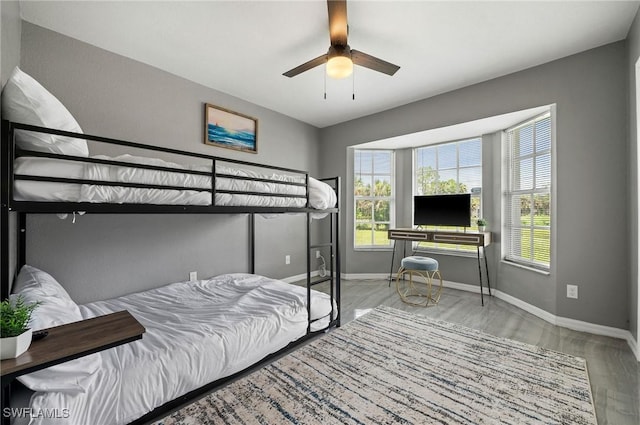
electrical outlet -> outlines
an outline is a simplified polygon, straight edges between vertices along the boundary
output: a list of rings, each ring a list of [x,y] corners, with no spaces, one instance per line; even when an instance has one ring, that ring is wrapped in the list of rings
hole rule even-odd
[[[290,255],[286,255],[285,258],[285,264],[288,265],[291,263],[291,257]]]
[[[189,272],[189,280],[192,281],[196,281],[197,279],[197,271],[191,271],[193,272]]]
[[[576,285],[567,285],[567,298],[571,298],[576,299],[578,298],[578,286]]]
[[[321,255],[319,250],[316,250],[315,253],[315,258],[318,258],[316,259],[320,258]]]

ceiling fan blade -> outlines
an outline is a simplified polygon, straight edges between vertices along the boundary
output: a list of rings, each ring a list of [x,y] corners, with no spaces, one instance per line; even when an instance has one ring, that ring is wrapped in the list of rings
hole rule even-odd
[[[354,64],[358,65],[383,73],[392,76],[401,68],[398,66],[380,59],[365,53],[352,49],[351,52],[351,57]]]
[[[331,45],[347,46],[347,41],[348,30],[347,23],[347,11],[346,0],[327,0],[329,20],[329,28]]]
[[[298,66],[282,74],[288,77],[293,77],[297,75],[327,62],[327,53],[320,56]]]

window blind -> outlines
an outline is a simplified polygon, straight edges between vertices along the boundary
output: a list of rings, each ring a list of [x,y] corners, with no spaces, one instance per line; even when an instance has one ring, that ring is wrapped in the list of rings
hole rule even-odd
[[[551,253],[551,175],[552,171],[551,160],[551,149],[552,137],[550,112],[529,121],[506,130],[505,167],[508,173],[507,186],[504,193],[505,199],[504,223],[505,233],[503,240],[505,248],[504,255],[507,260],[545,270],[550,269]]]

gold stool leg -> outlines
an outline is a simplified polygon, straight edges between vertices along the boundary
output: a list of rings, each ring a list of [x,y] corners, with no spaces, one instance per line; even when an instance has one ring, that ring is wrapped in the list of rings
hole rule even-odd
[[[405,295],[401,292],[400,287],[400,278],[404,276],[405,270],[403,267],[399,267],[401,268],[398,270],[395,282],[396,290],[402,301],[406,300],[405,299]]]
[[[439,301],[441,294],[443,286],[443,283],[441,275],[439,271],[440,270],[436,270],[430,274],[430,280],[431,282],[437,273],[437,275],[440,282],[435,293],[436,294],[432,296],[430,292],[430,299],[433,304],[437,304]]]

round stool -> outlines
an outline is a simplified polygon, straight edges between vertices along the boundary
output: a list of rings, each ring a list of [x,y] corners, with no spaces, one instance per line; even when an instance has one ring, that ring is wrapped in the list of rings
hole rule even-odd
[[[432,258],[420,256],[410,256],[402,259],[400,268],[398,271],[396,279],[396,289],[402,301],[408,304],[427,307],[430,303],[437,304],[440,298],[442,287],[442,278],[438,268],[438,261]],[[437,276],[440,282],[435,292],[433,290],[433,279]],[[414,281],[414,276],[423,278],[418,281]],[[405,279],[405,274],[409,275],[408,283]]]

